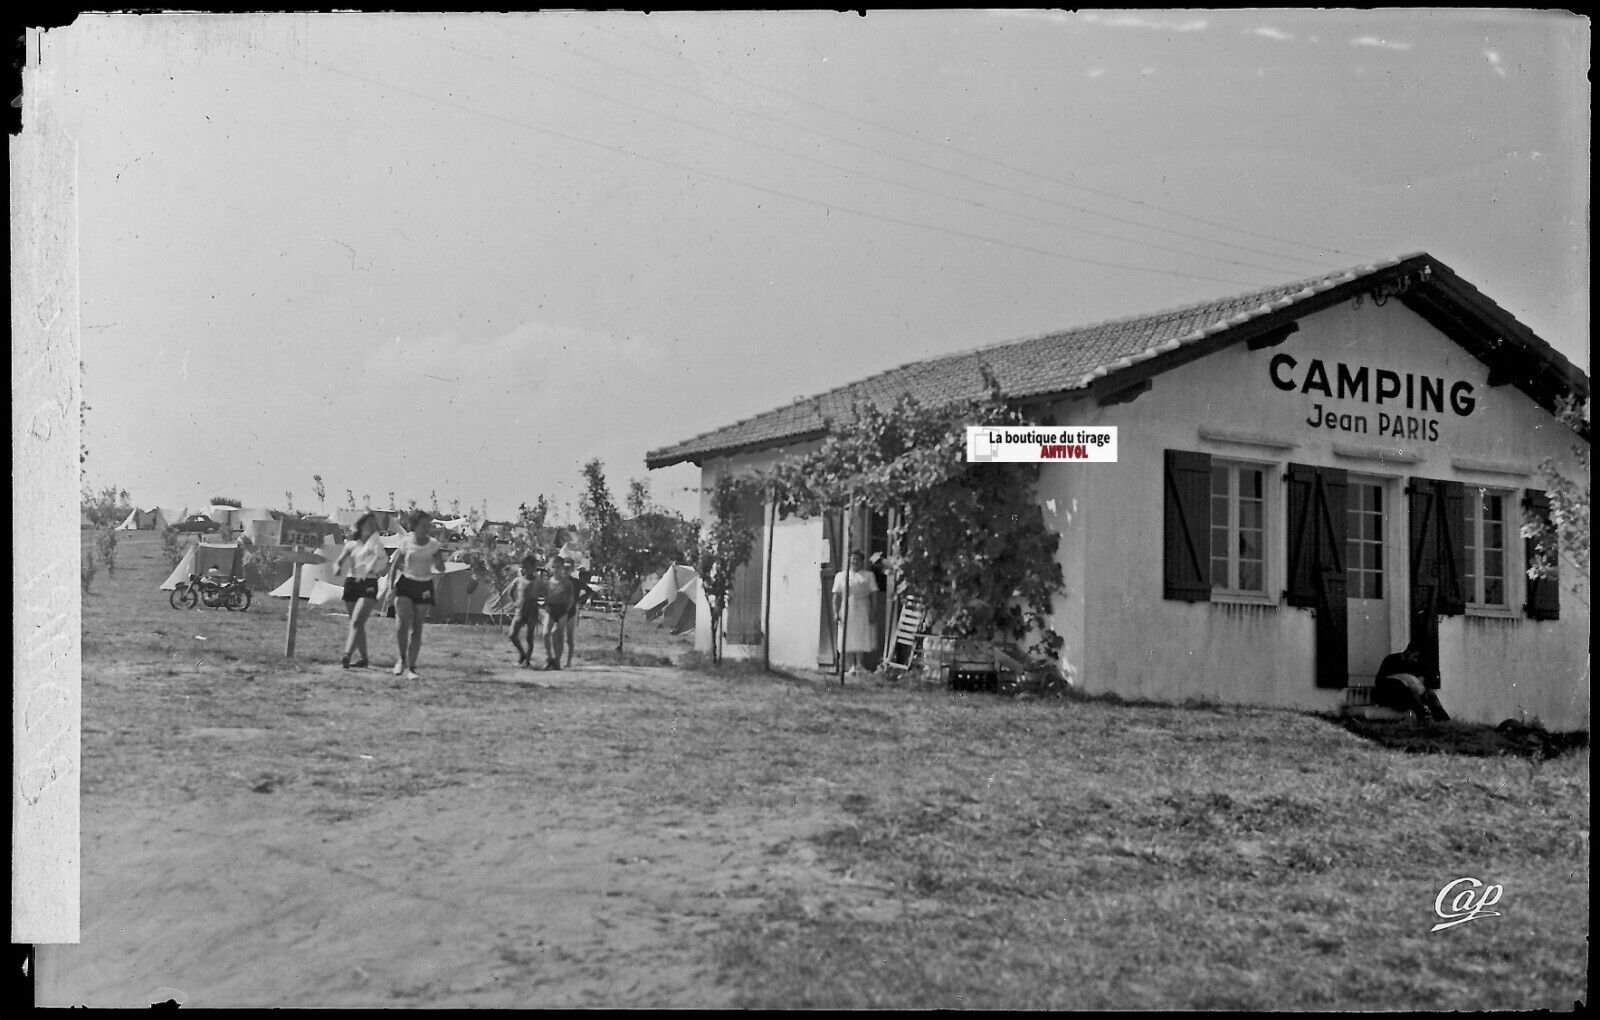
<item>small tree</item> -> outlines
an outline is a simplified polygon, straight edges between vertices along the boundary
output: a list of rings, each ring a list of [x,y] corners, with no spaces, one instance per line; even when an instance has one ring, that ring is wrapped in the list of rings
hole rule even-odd
[[[184,549],[179,540],[179,533],[171,528],[162,528],[159,537],[163,556],[172,567],[176,567],[183,557]]]
[[[460,518],[460,503],[459,499],[452,499],[449,501],[450,515],[452,519],[456,519]]]
[[[293,499],[293,495],[292,491],[285,491],[286,503],[286,511],[290,514],[294,514]]]
[[[430,494],[431,512],[433,516],[438,517],[440,512],[436,490],[430,490]]]
[[[626,500],[626,504],[629,516],[633,518],[638,518],[647,512],[651,507],[651,502],[648,481],[634,479],[629,481],[629,491]]]
[[[97,537],[96,546],[109,576],[114,576],[116,555],[118,540],[116,529],[108,526],[101,529]]]
[[[711,649],[713,663],[720,663],[722,619],[735,574],[749,559],[755,543],[755,531],[743,522],[742,509],[748,500],[756,497],[760,490],[754,480],[736,478],[728,473],[722,473],[713,487],[710,510],[713,519],[708,531],[704,532],[699,543],[699,570],[702,590],[708,603],[711,628]]]
[[[313,490],[319,502],[319,510],[325,510],[325,501],[326,491],[321,474],[313,474],[314,488]]]
[[[352,489],[347,489],[347,508],[352,511],[357,510],[357,504],[355,496]]]

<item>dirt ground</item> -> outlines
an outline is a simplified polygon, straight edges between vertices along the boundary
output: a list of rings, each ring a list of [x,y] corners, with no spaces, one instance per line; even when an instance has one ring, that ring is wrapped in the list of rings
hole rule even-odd
[[[615,620],[586,620],[573,670],[556,672],[516,670],[502,631],[488,626],[429,627],[421,683],[406,683],[383,669],[342,671],[336,660],[344,619],[320,613],[303,615],[294,666],[282,659],[285,602],[261,597],[248,613],[174,612],[154,587],[164,574],[149,535],[124,538],[116,577],[101,576],[85,601],[82,943],[75,947],[45,947],[38,962],[38,1003],[138,1006],[170,999],[196,1006],[510,1005],[713,1006],[727,1001],[711,970],[706,935],[762,898],[765,885],[816,870],[813,854],[788,849],[838,819],[798,802],[780,816],[756,806],[687,796],[668,781],[661,796],[640,763],[674,741],[682,717],[730,697],[724,683],[668,668],[585,664]],[[370,631],[375,664],[392,664],[393,621],[376,621]],[[639,644],[668,651],[687,645],[636,619]],[[787,697],[782,686],[761,688],[758,697]],[[682,759],[669,750],[652,767]]]
[[[263,598],[246,613],[173,610],[156,587],[168,572],[153,535],[132,535],[83,601],[82,944],[40,949],[35,976],[39,1005],[386,1006],[1151,1009],[1564,1009],[1587,997],[1589,826],[1588,746],[1548,748],[1484,727],[1356,733],[1332,719],[1258,709],[1010,699],[893,685],[694,671],[656,665],[689,646],[632,615],[627,657],[613,653],[615,618],[585,618],[573,670],[518,670],[503,631],[491,626],[429,626],[418,683],[391,676],[393,621],[372,624],[373,670],[341,670],[342,615],[303,615],[295,661],[284,658],[285,602]],[[1498,915],[1434,934],[1439,888],[1464,875],[1504,888]]]

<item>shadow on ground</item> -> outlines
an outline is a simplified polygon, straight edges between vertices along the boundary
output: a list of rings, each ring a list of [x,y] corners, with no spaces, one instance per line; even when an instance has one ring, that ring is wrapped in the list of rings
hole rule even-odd
[[[1324,714],[1323,719],[1380,746],[1412,754],[1449,754],[1476,757],[1512,756],[1543,760],[1550,760],[1589,746],[1588,731],[1550,732],[1539,726],[1507,720],[1495,726],[1454,721],[1447,722],[1383,721]]]

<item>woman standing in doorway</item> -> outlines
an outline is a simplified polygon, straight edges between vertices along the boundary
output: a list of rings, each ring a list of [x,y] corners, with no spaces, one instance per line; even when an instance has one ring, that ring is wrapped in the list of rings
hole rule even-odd
[[[861,551],[851,551],[848,560],[848,569],[839,573],[834,580],[832,597],[835,620],[846,627],[842,644],[849,674],[860,674],[862,657],[876,647],[875,629],[871,616],[873,602],[878,589],[874,575],[864,567],[865,559]],[[843,604],[849,599],[848,623],[844,623]]]
[[[393,672],[410,680],[420,679],[416,671],[417,660],[421,649],[423,628],[434,600],[434,575],[444,573],[444,549],[441,543],[430,536],[431,516],[419,510],[413,513],[409,533],[403,536],[394,554],[388,575],[389,599],[396,607],[398,657]]]
[[[376,604],[378,593],[378,581],[388,564],[388,553],[382,543],[376,514],[368,512],[356,520],[352,539],[346,542],[334,566],[334,575],[344,572],[343,597],[350,615],[350,623],[344,654],[340,662],[344,668],[366,667],[369,663],[365,626]],[[356,662],[351,661],[353,655],[360,655]]]

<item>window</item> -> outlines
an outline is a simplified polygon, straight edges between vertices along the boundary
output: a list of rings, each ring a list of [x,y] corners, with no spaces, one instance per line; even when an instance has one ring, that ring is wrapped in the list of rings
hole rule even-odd
[[[1463,538],[1464,564],[1464,581],[1468,606],[1473,609],[1509,611],[1507,578],[1509,570],[1507,536],[1507,512],[1511,502],[1509,494],[1503,491],[1469,488],[1467,492],[1465,528]]]
[[[1349,598],[1368,599],[1384,599],[1384,543],[1383,526],[1384,520],[1383,487],[1376,483],[1350,481],[1347,491],[1347,594]]]
[[[1265,471],[1260,467],[1214,461],[1211,469],[1210,536],[1211,578],[1214,593],[1226,595],[1266,595],[1266,520]]]

